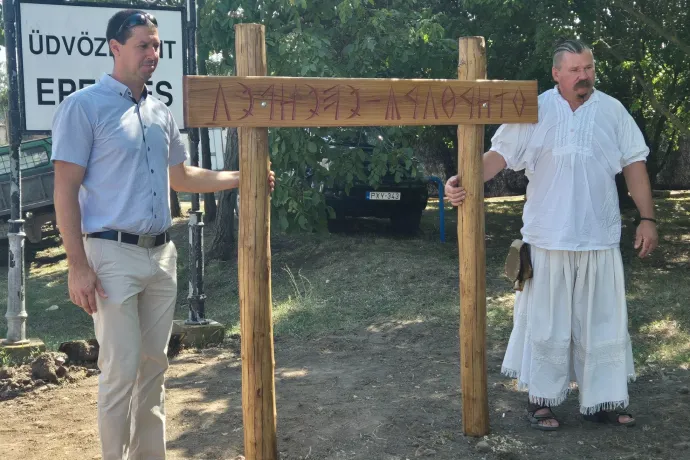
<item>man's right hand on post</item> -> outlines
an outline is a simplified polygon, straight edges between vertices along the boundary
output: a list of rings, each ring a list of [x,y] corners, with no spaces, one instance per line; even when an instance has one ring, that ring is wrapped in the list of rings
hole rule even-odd
[[[71,302],[80,307],[90,315],[97,311],[97,307],[95,295],[97,294],[104,298],[108,297],[94,271],[88,265],[77,267],[70,267],[68,273],[68,285]]]
[[[466,195],[465,189],[460,186],[458,182],[458,178],[457,175],[449,178],[445,185],[445,190],[444,192],[447,200],[450,201],[453,206],[458,206],[464,202]]]

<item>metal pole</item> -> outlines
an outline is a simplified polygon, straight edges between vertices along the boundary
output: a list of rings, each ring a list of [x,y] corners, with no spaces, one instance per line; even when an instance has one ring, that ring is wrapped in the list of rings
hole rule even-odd
[[[26,327],[27,313],[25,307],[24,241],[25,237],[21,208],[21,173],[19,159],[19,151],[21,140],[16,43],[16,29],[15,25],[16,11],[16,5],[15,0],[4,0],[3,7],[7,71],[9,84],[9,130],[11,185],[11,213],[8,232],[9,245],[8,276],[8,298],[6,318],[8,325],[8,332],[3,344],[21,344],[29,342],[26,337]]]
[[[187,24],[188,50],[188,75],[196,75],[197,71],[196,42],[196,24],[197,20],[196,9],[196,0],[188,0],[189,18]],[[199,137],[199,128],[191,128],[189,131],[191,166],[199,166],[199,153],[198,149]],[[192,211],[199,210],[199,194],[194,193],[192,196]]]
[[[189,304],[189,317],[186,323],[194,325],[209,324],[209,320],[205,319],[205,313],[204,309],[206,296],[203,289],[204,264],[203,255],[203,229],[204,225],[201,211],[197,210],[190,213],[189,222],[189,240],[190,244],[189,261],[189,292],[188,296]]]
[[[200,210],[200,195],[195,193],[192,196],[192,211],[188,222],[189,230],[189,291],[188,295],[189,307],[189,316],[185,324],[197,325],[208,324],[209,320],[205,318],[205,296],[203,288],[204,264],[203,231],[203,214]],[[197,23],[196,0],[189,0],[188,6],[189,10],[189,19],[187,25],[188,49],[188,73],[194,76],[197,72],[196,39]],[[199,166],[199,128],[192,128],[189,133],[191,166]]]
[[[440,236],[440,240],[442,243],[445,242],[445,234],[444,203],[444,184],[442,180],[436,176],[429,176],[428,178],[429,182],[433,182],[437,184],[438,188],[439,200],[439,214]]]

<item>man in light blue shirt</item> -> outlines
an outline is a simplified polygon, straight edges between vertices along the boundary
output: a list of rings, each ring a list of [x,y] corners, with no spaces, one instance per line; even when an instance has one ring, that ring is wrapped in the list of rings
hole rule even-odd
[[[71,300],[93,317],[96,337],[100,345],[99,366],[98,422],[104,460],[141,459],[162,459],[166,458],[164,391],[164,374],[168,366],[166,350],[170,335],[177,292],[177,251],[167,232],[171,224],[169,188],[198,194],[239,187],[239,173],[235,171],[212,171],[184,165],[187,155],[171,112],[162,102],[148,95],[145,84],[151,77],[158,63],[160,43],[155,17],[138,10],[124,10],[115,14],[109,21],[106,34],[114,59],[113,72],[103,76],[98,83],[69,95],[58,107],[53,122],[54,199],[58,223],[69,262],[68,286]],[[274,189],[273,173],[269,172],[269,188]]]

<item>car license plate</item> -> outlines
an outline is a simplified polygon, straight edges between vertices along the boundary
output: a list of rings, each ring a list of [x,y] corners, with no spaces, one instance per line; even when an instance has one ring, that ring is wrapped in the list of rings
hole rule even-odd
[[[401,200],[401,192],[367,192],[367,200]]]

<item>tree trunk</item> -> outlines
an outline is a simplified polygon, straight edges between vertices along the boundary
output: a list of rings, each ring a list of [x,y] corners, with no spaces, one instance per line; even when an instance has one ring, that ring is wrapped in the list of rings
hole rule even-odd
[[[667,119],[664,115],[660,115],[656,122],[653,136],[650,147],[650,153],[647,159],[647,167],[651,185],[656,185],[657,177],[659,170],[659,158],[662,142],[662,137]]]
[[[178,196],[176,192],[171,188],[170,191],[171,214],[172,218],[176,218],[181,217],[181,210]]]
[[[233,260],[236,256],[235,223],[235,212],[237,200],[237,189],[223,191],[220,196],[217,217],[215,224],[216,230],[214,238],[207,259]],[[238,170],[239,166],[239,145],[237,128],[228,128],[226,146],[224,154],[224,170]]]

